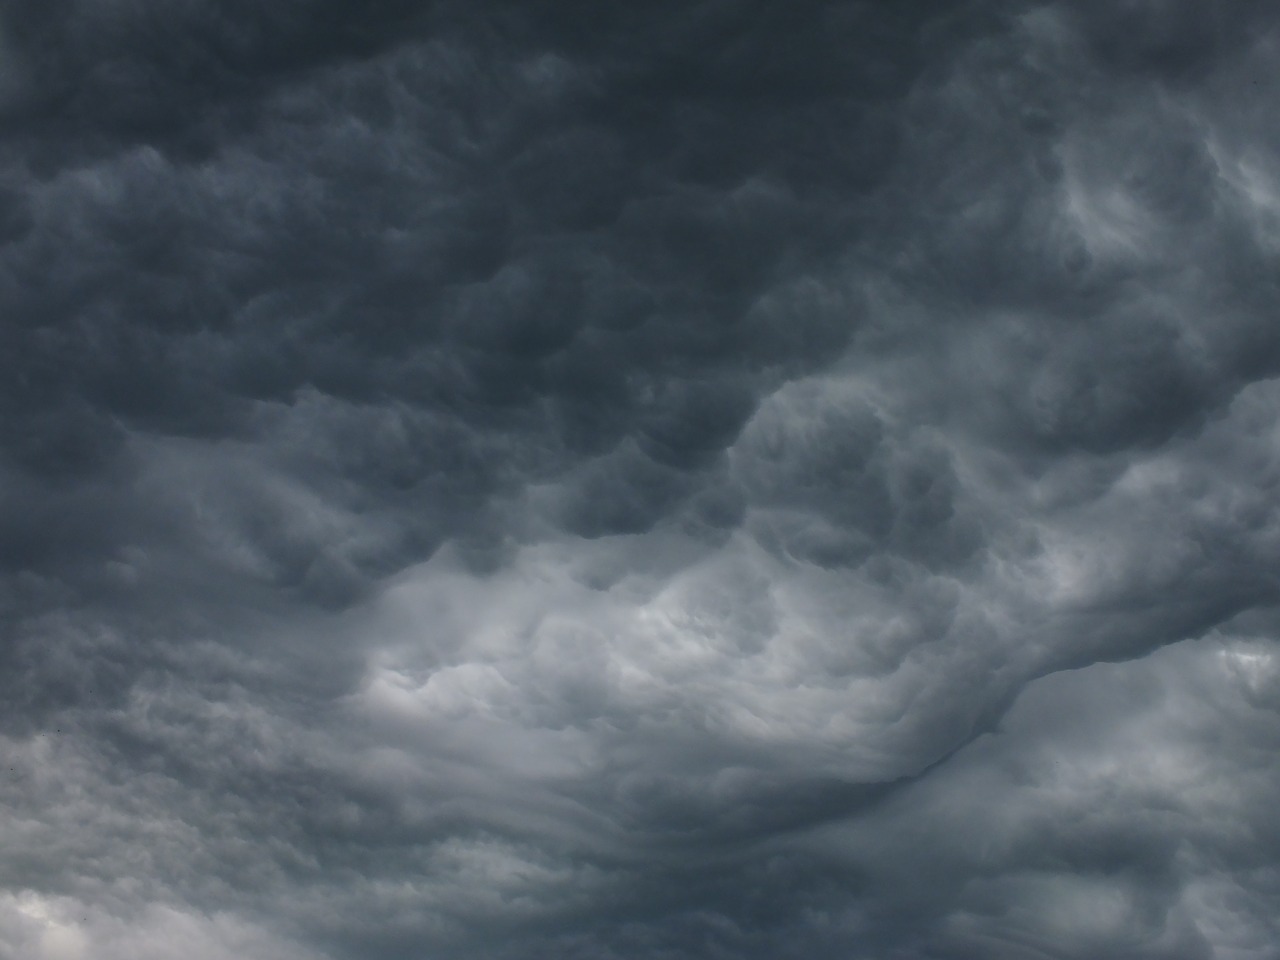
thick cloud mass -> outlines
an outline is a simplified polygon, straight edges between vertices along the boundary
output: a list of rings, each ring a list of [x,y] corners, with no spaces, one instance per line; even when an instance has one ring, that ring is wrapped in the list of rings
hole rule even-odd
[[[1280,14],[1267,2],[749,2],[60,0],[0,8],[0,960],[534,960],[815,957],[848,960],[1280,959],[1280,417]]]

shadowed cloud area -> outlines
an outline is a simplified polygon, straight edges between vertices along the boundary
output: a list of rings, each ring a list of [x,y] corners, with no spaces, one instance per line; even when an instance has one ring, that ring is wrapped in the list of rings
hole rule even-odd
[[[1259,2],[720,2],[229,0],[4,0],[0,24],[0,960],[756,960],[1277,960],[1280,956],[1280,498],[1280,10]]]

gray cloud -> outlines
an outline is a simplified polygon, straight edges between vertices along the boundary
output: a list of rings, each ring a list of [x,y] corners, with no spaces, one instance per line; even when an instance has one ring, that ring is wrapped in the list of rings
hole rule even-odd
[[[1277,257],[1280,253],[1274,14],[1264,3],[886,4],[291,3],[200,2],[0,5],[0,350],[0,703],[0,960],[160,957],[350,958],[977,957],[1275,958],[1276,557]]]

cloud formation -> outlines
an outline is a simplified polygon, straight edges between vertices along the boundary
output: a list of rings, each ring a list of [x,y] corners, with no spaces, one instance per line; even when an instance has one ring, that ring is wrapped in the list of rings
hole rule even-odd
[[[1280,153],[1273,122],[1280,22],[1267,4],[1127,3],[460,3],[65,2],[0,6],[0,358],[0,803],[0,960],[411,958],[1148,958],[1273,960],[1279,942],[1277,792],[1280,326]]]

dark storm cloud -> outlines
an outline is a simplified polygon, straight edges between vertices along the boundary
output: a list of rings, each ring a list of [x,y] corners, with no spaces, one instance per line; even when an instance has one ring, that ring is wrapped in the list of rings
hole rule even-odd
[[[253,102],[264,117],[249,132],[229,133],[217,153],[198,162],[125,138],[110,153],[41,177],[15,162],[28,222],[6,257],[14,338],[14,459],[44,475],[81,471],[120,453],[121,430],[206,438],[260,439],[276,430],[330,430],[330,419],[298,424],[308,405],[289,402],[310,389],[381,420],[404,419],[402,449],[368,449],[369,437],[303,444],[298,457],[330,456],[312,472],[354,481],[353,496],[374,495],[385,506],[408,500],[416,516],[404,524],[423,545],[402,548],[376,568],[385,570],[453,531],[420,515],[421,502],[463,501],[442,511],[471,524],[490,496],[509,484],[555,475],[583,455],[604,452],[635,431],[645,437],[645,458],[681,475],[725,445],[768,384],[818,363],[849,336],[846,313],[775,315],[744,330],[743,313],[762,292],[813,266],[840,215],[762,178],[715,188],[686,179],[679,154],[702,135],[677,113],[648,118],[655,143],[644,146],[625,123],[605,117],[610,80],[547,53],[516,59],[454,40],[405,45],[374,61],[345,62],[312,77],[280,80]],[[640,495],[634,515],[566,523],[606,532],[650,526],[667,505]],[[283,560],[285,580],[302,575]],[[656,486],[682,488],[679,475]]]
[[[1278,930],[1274,817],[1277,560],[1280,172],[1274,129],[1277,21],[1265,3],[757,4],[71,2],[0,6],[0,307],[4,320],[0,434],[0,694],[0,959],[458,957],[1274,957]]]

